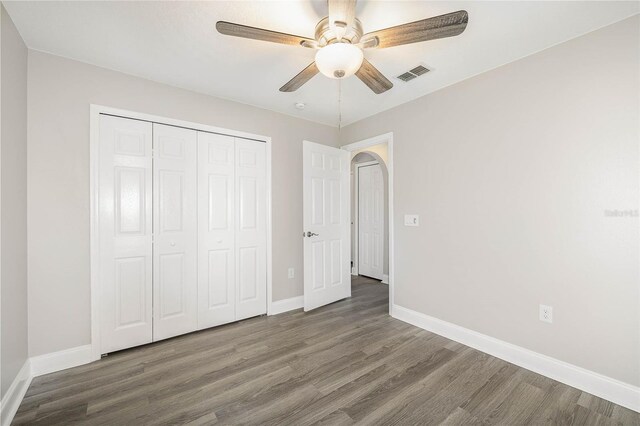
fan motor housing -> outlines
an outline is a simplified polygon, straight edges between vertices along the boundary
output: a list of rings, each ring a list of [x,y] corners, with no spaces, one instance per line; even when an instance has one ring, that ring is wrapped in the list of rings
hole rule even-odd
[[[321,47],[337,42],[337,36],[331,27],[329,17],[325,17],[317,23],[315,31],[315,38]],[[362,23],[356,18],[354,21],[354,25],[346,29],[345,33],[342,38],[341,42],[347,42],[353,44],[358,43],[363,34]]]

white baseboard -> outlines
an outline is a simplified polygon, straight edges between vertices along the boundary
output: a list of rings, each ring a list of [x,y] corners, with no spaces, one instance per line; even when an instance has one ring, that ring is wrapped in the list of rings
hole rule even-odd
[[[471,347],[529,370],[628,408],[635,411],[640,412],[640,388],[597,373],[518,346],[415,311],[393,304],[392,311],[392,316],[403,321]]]
[[[11,423],[26,393],[32,378],[30,364],[30,360],[27,359],[2,399],[0,407],[0,425],[5,426],[9,426]]]
[[[305,297],[301,296],[291,298],[272,302],[270,315],[275,315],[289,311],[297,309],[303,308],[304,304],[304,298]]]
[[[383,283],[381,284],[389,284],[389,278],[388,274],[383,274],[381,282]]]
[[[93,361],[92,354],[92,345],[85,345],[56,352],[33,357],[30,359],[31,363],[31,374],[34,377],[86,364]]]
[[[28,358],[8,390],[2,399],[0,411],[1,412],[0,423],[1,426],[9,426],[15,415],[33,378],[42,375],[89,363],[93,361],[92,357],[91,344],[69,349],[53,353]]]

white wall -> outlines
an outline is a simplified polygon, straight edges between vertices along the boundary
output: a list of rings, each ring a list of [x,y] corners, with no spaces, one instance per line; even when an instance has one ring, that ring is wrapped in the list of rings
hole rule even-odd
[[[303,295],[302,217],[302,140],[307,139],[336,146],[338,141],[337,129],[265,110],[180,89],[43,53],[29,50],[28,139],[28,173],[29,315],[29,353],[34,356],[90,343],[89,172],[89,104],[93,103],[264,135],[272,137],[273,233],[273,299],[277,300]],[[287,267],[295,267],[295,279],[287,279]]]
[[[638,217],[607,217],[605,210],[639,210],[639,109],[640,17],[634,17],[478,76],[344,128],[341,134],[341,145],[388,132],[394,132],[395,301],[399,305],[553,357],[637,386],[640,382],[640,259]],[[540,302],[554,307],[554,324],[538,321]],[[420,213],[420,228],[402,226],[404,213]]]
[[[1,372],[0,396],[4,395],[27,359],[27,223],[26,219],[27,209],[27,158],[27,49],[4,7],[0,4],[1,25],[0,43],[1,61],[0,82],[1,90],[0,179],[0,191],[1,263],[0,268],[1,298]]]

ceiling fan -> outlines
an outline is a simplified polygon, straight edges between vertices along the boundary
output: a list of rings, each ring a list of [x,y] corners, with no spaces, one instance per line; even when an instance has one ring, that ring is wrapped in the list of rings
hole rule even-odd
[[[343,79],[354,74],[376,94],[384,93],[394,85],[364,57],[363,50],[373,48],[384,48],[460,35],[465,29],[468,22],[468,13],[463,10],[396,26],[364,34],[361,22],[355,16],[356,0],[328,0],[329,16],[320,20],[316,26],[314,39],[238,24],[222,21],[217,21],[216,28],[221,34],[290,45],[295,45],[318,50],[314,61],[279,89],[282,92],[294,92],[319,72],[330,78]]]

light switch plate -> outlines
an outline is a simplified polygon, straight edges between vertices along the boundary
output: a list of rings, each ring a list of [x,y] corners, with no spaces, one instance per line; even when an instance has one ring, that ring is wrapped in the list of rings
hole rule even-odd
[[[404,222],[405,226],[419,226],[419,215],[414,215],[406,214],[404,217]]]
[[[294,278],[294,268],[289,268],[288,271],[288,278],[290,279]]]

